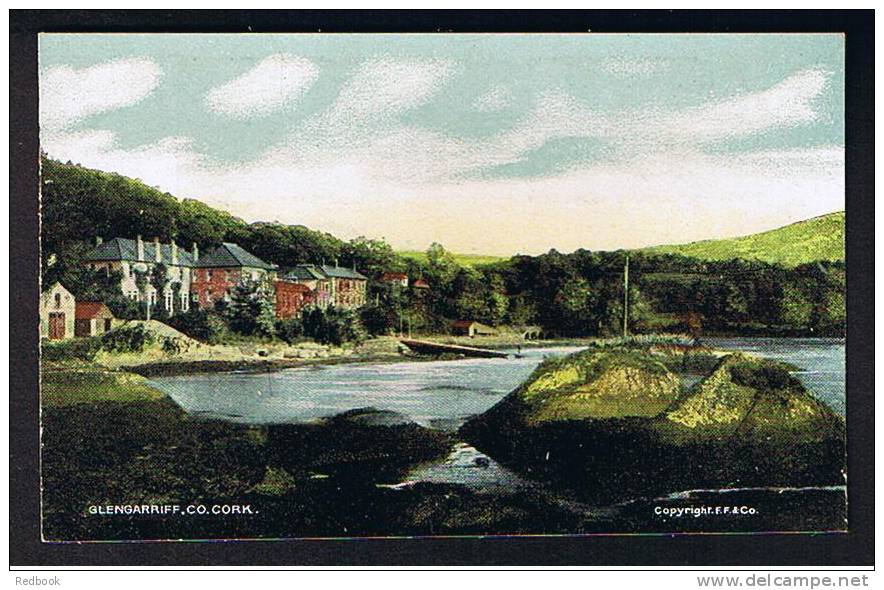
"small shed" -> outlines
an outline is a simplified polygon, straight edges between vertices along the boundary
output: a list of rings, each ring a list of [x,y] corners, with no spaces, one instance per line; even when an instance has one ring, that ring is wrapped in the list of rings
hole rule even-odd
[[[64,286],[57,282],[41,294],[39,311],[40,315],[40,333],[42,338],[47,338],[51,340],[60,340],[74,337],[74,328],[76,303],[75,298]]]
[[[480,336],[488,336],[497,335],[498,331],[494,328],[480,323],[476,321],[468,320],[459,320],[452,323],[452,330],[455,335],[463,335],[471,337]]]
[[[99,336],[113,329],[116,318],[104,302],[92,301],[82,301],[76,303],[76,316],[75,335],[78,337],[84,337]]]

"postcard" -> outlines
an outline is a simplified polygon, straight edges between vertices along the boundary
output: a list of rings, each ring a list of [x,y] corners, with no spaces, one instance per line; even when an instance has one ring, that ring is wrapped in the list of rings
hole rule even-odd
[[[41,287],[39,302],[42,538],[46,542],[709,533],[848,531],[845,396],[845,36],[838,34],[45,34],[39,36]]]

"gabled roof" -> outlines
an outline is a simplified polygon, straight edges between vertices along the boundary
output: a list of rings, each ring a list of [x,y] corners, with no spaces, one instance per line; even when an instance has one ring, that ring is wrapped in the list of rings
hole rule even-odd
[[[84,256],[84,260],[89,261],[138,261],[136,240],[124,238],[115,238],[97,245]],[[155,243],[151,241],[143,241],[144,253],[144,262],[155,262]],[[191,254],[186,250],[178,247],[178,266],[193,266],[193,260]],[[165,265],[172,265],[172,249],[171,244],[160,244],[161,260]]]
[[[452,322],[452,326],[456,328],[468,328],[474,324],[479,324],[479,322],[472,320],[457,320]]]
[[[427,281],[421,278],[420,278],[413,281],[412,286],[415,288],[424,288],[429,289],[430,287]]]
[[[310,264],[299,264],[283,277],[289,280],[324,280],[328,278],[318,266]]]
[[[404,280],[408,278],[408,276],[406,273],[398,272],[385,272],[382,276],[382,280],[387,281],[393,281]]]
[[[75,315],[75,319],[93,319],[99,317],[113,317],[113,315],[109,308],[102,302],[94,301],[76,302]]]
[[[343,267],[331,266],[322,264],[321,269],[328,277],[352,279],[367,280],[367,277],[355,270]]]
[[[200,267],[241,267],[258,268],[268,270],[277,268],[276,266],[268,263],[247,251],[235,243],[230,243],[224,242],[222,245],[209,252],[204,256],[200,257],[195,266]]]

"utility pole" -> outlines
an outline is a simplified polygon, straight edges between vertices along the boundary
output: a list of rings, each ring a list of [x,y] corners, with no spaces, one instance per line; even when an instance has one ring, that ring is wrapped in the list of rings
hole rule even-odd
[[[628,335],[628,314],[629,292],[629,257],[627,254],[624,269],[624,298],[623,321],[623,336],[625,339]]]

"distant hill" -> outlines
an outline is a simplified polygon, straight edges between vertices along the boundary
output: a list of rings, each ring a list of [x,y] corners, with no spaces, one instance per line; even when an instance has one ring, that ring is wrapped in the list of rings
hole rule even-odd
[[[456,261],[462,266],[467,266],[474,267],[493,263],[508,259],[508,257],[497,256],[476,254],[464,254],[452,253]],[[404,251],[397,251],[398,255],[415,261],[419,263],[425,263],[427,259],[424,251],[406,250]]]
[[[845,211],[832,213],[798,222],[773,230],[736,238],[699,241],[681,245],[663,245],[646,248],[642,251],[654,253],[670,253],[710,260],[723,260],[737,258],[783,264],[789,267],[816,260],[841,261],[845,259],[844,233],[845,221]]]

